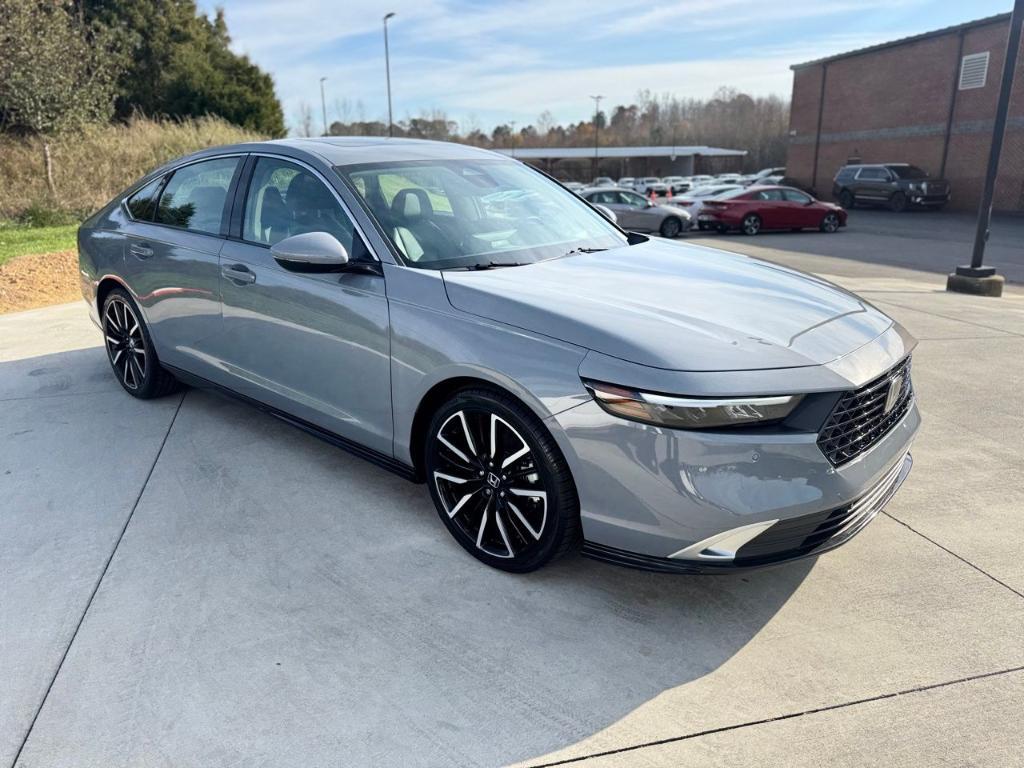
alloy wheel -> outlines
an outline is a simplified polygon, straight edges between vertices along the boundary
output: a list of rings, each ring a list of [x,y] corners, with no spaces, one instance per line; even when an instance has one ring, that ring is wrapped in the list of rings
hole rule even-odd
[[[112,367],[128,390],[136,390],[145,382],[148,360],[148,355],[141,325],[132,307],[118,296],[108,302],[104,311],[103,326],[105,344]]]
[[[433,436],[431,449],[434,454],[432,481],[448,519],[471,546],[491,557],[506,559],[523,557],[540,546],[548,519],[548,492],[533,450],[516,428],[502,417],[481,407],[466,407],[450,415]]]
[[[743,221],[743,230],[746,235],[756,235],[760,231],[761,225],[761,221],[759,217],[755,215],[748,215]]]
[[[822,223],[822,230],[828,233],[833,233],[837,231],[839,227],[838,217],[833,212],[825,216]]]

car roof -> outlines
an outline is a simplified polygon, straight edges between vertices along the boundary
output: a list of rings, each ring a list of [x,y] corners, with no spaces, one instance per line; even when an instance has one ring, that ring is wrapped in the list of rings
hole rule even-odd
[[[272,151],[276,148],[287,148],[314,155],[332,166],[344,166],[365,163],[429,160],[474,159],[509,159],[505,155],[468,145],[447,142],[413,139],[368,136],[348,137],[291,138],[220,146],[197,152],[196,156],[240,152]]]

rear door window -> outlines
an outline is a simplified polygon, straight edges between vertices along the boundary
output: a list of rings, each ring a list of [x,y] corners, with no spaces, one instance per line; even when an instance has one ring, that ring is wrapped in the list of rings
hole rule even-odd
[[[156,213],[156,222],[167,225],[209,234],[220,234],[222,228],[228,191],[240,161],[240,157],[228,157],[208,160],[188,165],[174,172],[160,197]]]
[[[781,190],[777,189],[770,189],[766,190],[762,190],[757,193],[755,199],[763,201],[779,201],[783,200],[783,195]]]
[[[861,168],[857,175],[857,179],[863,181],[889,181],[889,173],[886,169],[877,167],[868,167],[866,168]]]

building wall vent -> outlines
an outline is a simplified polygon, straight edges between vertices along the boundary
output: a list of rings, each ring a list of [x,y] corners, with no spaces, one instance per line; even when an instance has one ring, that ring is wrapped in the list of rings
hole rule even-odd
[[[960,90],[979,88],[985,87],[989,62],[989,52],[965,55],[962,60],[959,85]]]

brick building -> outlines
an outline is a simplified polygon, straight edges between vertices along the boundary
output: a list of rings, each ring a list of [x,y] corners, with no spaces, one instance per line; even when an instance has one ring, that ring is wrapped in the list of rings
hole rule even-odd
[[[982,189],[1007,43],[1010,14],[1003,14],[794,66],[787,174],[830,198],[832,180],[839,167],[849,162],[908,162],[919,166],[934,176],[944,176],[952,183],[951,209],[976,210]],[[1024,211],[1024,56],[1019,57],[994,200],[996,211]]]

